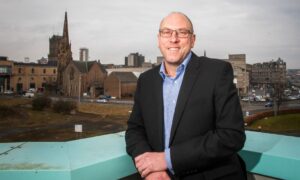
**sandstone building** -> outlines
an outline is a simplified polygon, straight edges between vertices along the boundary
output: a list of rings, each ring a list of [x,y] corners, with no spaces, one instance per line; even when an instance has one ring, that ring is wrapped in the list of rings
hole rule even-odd
[[[56,82],[57,74],[57,70],[56,66],[54,66],[47,64],[25,63],[12,61],[5,57],[0,57],[0,91],[3,92],[7,90],[11,90],[17,93],[20,93],[29,89],[30,88],[35,88],[36,90],[43,91],[48,86],[54,86]]]
[[[286,63],[280,58],[279,58],[275,61],[273,60],[269,62],[257,63],[252,65],[252,75],[251,84],[260,88],[267,88],[272,86],[275,84],[279,84],[286,85],[287,82],[286,77]]]
[[[69,41],[68,23],[67,12],[65,12],[64,24],[63,31],[63,35],[61,36],[57,35],[53,35],[49,40],[49,46],[48,63],[52,65],[57,65],[57,88],[61,90],[63,85],[63,72],[67,66],[72,60],[73,59],[72,57],[71,44]]]
[[[62,91],[65,96],[81,96],[84,94],[82,93],[86,93],[91,97],[97,97],[102,94],[104,93],[104,79],[106,78],[107,74],[106,70],[103,67],[100,63],[101,62],[93,61],[71,61],[67,66],[64,71],[63,74],[63,84]]]
[[[238,90],[238,93],[240,96],[247,95],[249,88],[249,71],[247,71],[246,56],[245,54],[230,54],[229,57],[228,61],[230,62],[233,68],[234,74],[234,83],[235,83]]]
[[[134,95],[136,89],[137,81],[137,77],[131,72],[111,72],[104,82],[104,94],[116,97],[117,98],[132,98]]]

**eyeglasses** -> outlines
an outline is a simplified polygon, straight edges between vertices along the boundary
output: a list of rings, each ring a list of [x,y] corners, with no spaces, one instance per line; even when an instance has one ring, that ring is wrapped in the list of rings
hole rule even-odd
[[[168,38],[170,38],[172,36],[173,32],[176,32],[177,37],[180,38],[186,38],[191,34],[193,33],[190,30],[186,29],[179,29],[175,30],[169,29],[160,29],[159,32],[161,37]]]

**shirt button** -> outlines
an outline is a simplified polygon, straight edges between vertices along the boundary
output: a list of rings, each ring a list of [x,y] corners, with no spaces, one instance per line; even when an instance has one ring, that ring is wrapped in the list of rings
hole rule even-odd
[[[177,81],[175,81],[175,84],[177,84]]]
[[[174,105],[176,103],[174,99],[173,102]]]

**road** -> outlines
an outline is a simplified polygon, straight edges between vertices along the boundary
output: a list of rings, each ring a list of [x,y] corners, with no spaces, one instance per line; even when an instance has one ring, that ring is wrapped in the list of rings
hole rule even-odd
[[[255,113],[258,112],[270,110],[273,110],[274,107],[265,107],[263,106],[267,103],[265,102],[245,102],[241,101],[241,104],[244,115],[246,114],[246,111],[248,111],[250,115]],[[280,106],[280,109],[300,109],[300,101],[298,100],[295,100],[291,101],[287,101],[283,102]]]
[[[265,107],[263,106],[267,103],[265,102],[255,102],[241,101],[242,111],[243,109],[244,115],[246,111],[250,112],[250,114],[254,114],[253,113],[262,111],[271,110],[274,108],[272,107]],[[71,101],[77,101],[89,103],[96,103],[95,100],[97,99],[87,98],[80,98],[61,97],[51,97],[52,100],[55,101],[62,99],[62,100]],[[279,109],[287,109],[300,108],[300,100],[292,100],[283,102]],[[101,104],[122,104],[133,105],[133,100],[123,100],[115,99],[111,99],[107,102]],[[15,96],[9,96],[1,95],[0,98],[2,97],[5,98],[12,98]]]

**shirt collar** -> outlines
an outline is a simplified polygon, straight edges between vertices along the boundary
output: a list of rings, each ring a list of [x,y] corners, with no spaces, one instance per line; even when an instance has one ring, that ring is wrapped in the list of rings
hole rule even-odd
[[[184,71],[190,60],[192,55],[192,54],[191,50],[189,53],[183,61],[177,68],[176,72],[176,76],[175,78],[181,73]],[[160,70],[159,72],[163,79],[165,79],[165,78],[167,75],[165,71],[165,66],[163,61],[161,64]]]

